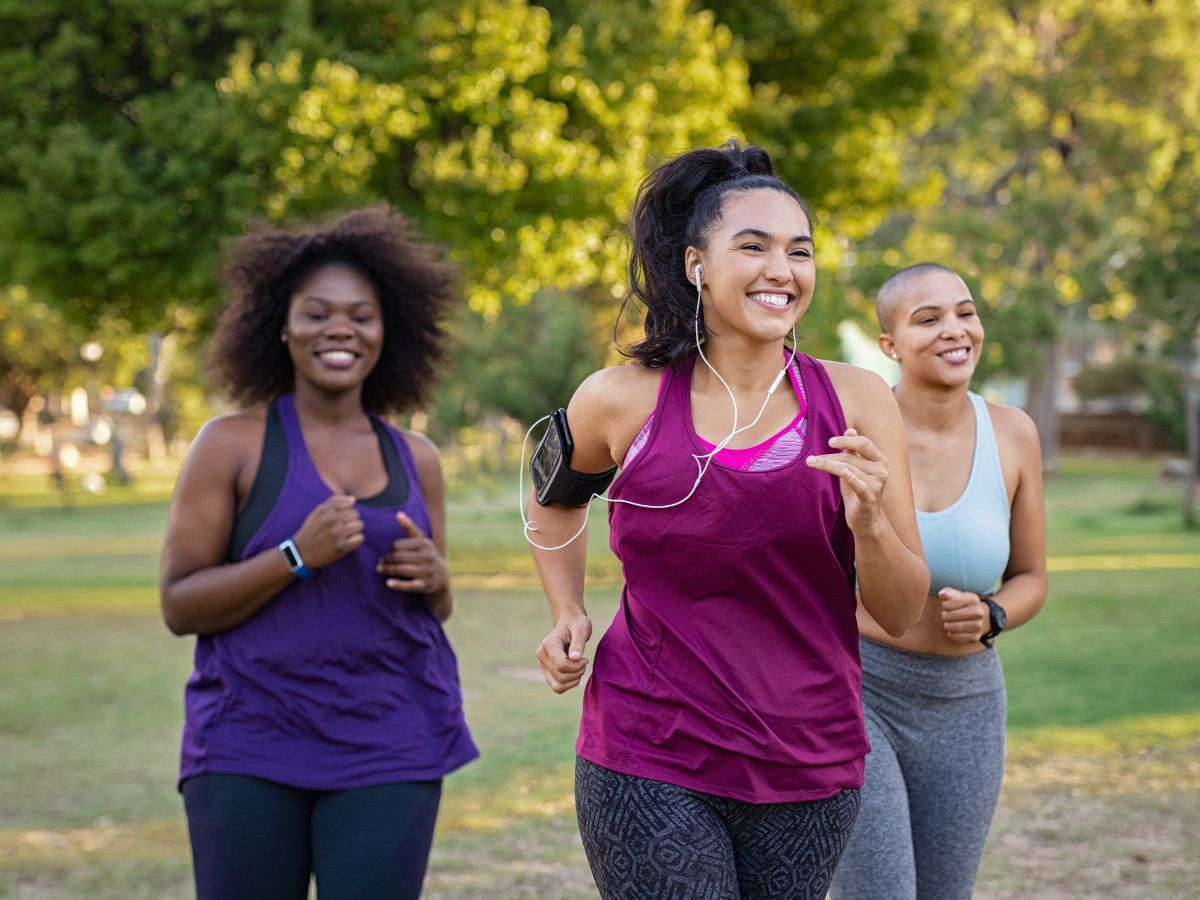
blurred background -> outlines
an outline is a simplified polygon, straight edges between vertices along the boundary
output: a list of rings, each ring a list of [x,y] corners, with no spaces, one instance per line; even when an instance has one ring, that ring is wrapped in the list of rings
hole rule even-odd
[[[874,346],[873,291],[894,269],[924,259],[958,268],[978,298],[988,339],[976,389],[1027,409],[1039,426],[1047,477],[1052,583],[1046,613],[1003,642],[1011,698],[1009,779],[980,882],[980,897],[1189,897],[1200,874],[1200,532],[1195,528],[1200,447],[1200,5],[1194,0],[829,0],[825,3],[657,0],[445,0],[0,0],[0,723],[0,897],[187,897],[187,843],[173,777],[189,642],[171,639],[157,619],[156,565],[167,500],[181,457],[199,425],[226,408],[210,389],[203,354],[222,301],[216,278],[226,241],[261,222],[302,223],[382,200],[405,212],[462,267],[464,300],[451,323],[451,358],[433,403],[402,423],[428,432],[442,448],[451,488],[451,561],[461,598],[452,629],[483,760],[451,779],[428,887],[430,897],[594,897],[573,822],[569,767],[579,698],[552,698],[532,664],[547,616],[520,533],[515,480],[522,434],[596,367],[619,360],[611,338],[635,333],[616,313],[625,290],[626,219],[638,181],[657,160],[735,136],[764,147],[817,213],[818,290],[800,335],[803,350],[892,373]],[[620,579],[595,515],[589,601],[599,625],[610,617]]]

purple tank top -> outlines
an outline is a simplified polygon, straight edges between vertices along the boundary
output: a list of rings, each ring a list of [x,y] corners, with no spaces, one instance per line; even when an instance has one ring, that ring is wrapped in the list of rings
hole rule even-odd
[[[649,510],[624,504],[609,505],[611,547],[621,562],[625,583],[618,612],[594,652],[593,669],[585,689],[577,753],[596,764],[621,772],[753,803],[793,802],[823,798],[862,784],[864,756],[869,749],[863,720],[854,587],[853,538],[846,521],[837,480],[806,466],[804,456],[828,451],[828,440],[846,430],[841,408],[823,367],[809,356],[797,356],[807,401],[808,448],[776,469],[738,472],[714,461],[690,500],[669,510]],[[692,425],[690,391],[693,358],[674,371],[666,370],[647,444],[614,482],[608,496],[652,505],[670,503],[688,494],[697,472],[693,455],[706,452]]]
[[[479,755],[465,723],[455,656],[440,624],[418,596],[391,591],[373,568],[401,533],[395,514],[402,510],[428,534],[430,521],[409,449],[401,434],[385,424],[387,435],[394,443],[410,490],[401,506],[358,503],[365,530],[365,543],[346,557],[317,571],[312,579],[295,581],[244,622],[227,631],[197,638],[194,670],[187,684],[180,780],[206,772],[251,775],[306,789],[339,790],[394,782],[438,779]],[[249,558],[293,535],[313,507],[331,496],[306,449],[291,394],[277,401],[288,450],[287,474],[273,508],[240,557]]]

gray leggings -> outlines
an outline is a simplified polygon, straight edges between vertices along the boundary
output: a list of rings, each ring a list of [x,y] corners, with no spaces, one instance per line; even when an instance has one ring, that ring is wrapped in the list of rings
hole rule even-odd
[[[863,700],[872,752],[868,756],[857,824],[834,877],[832,897],[837,900],[969,900],[1003,778],[1006,699],[1001,664],[993,649],[960,658],[911,653],[864,639],[860,641],[863,667]]]

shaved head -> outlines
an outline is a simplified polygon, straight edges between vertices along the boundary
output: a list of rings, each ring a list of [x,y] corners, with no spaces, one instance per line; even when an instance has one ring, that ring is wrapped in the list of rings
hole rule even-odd
[[[957,277],[961,277],[954,270],[937,263],[923,262],[899,270],[887,279],[877,292],[875,305],[878,323],[882,332],[887,333],[891,331],[896,310],[902,305],[918,282],[927,275],[938,273],[944,273]]]

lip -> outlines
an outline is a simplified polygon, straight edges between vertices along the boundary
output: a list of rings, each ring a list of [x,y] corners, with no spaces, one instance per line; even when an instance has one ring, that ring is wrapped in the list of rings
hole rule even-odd
[[[788,308],[795,299],[795,297],[790,291],[767,290],[748,292],[747,297],[758,306],[773,310],[783,310]],[[778,304],[762,299],[763,296],[783,297],[786,301],[781,304]]]

